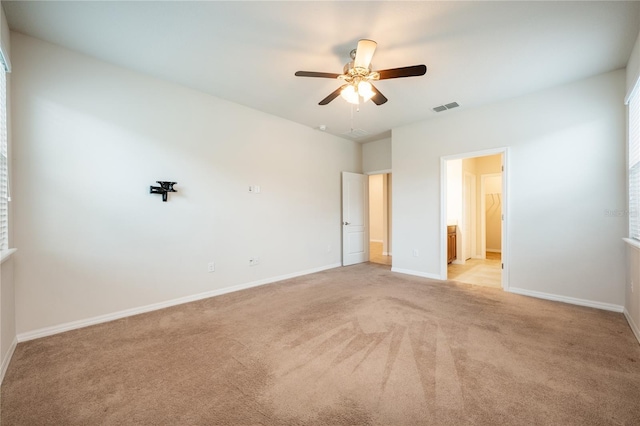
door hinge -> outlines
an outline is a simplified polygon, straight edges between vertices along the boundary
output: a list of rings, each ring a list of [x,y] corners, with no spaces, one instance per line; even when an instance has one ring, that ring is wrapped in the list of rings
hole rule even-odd
[[[501,166],[501,171],[505,172],[504,171],[504,166]]]
[[[504,263],[501,264],[501,269],[504,269]]]

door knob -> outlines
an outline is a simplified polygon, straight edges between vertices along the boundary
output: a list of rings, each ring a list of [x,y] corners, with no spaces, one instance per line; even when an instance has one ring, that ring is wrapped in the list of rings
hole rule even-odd
[[[343,222],[344,225],[350,225],[350,222],[345,222],[347,221]]]

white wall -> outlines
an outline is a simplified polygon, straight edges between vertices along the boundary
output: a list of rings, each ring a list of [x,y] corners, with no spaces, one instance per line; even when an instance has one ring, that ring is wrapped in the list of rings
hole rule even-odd
[[[10,39],[10,31],[3,8],[0,5],[0,46],[5,58],[8,63],[9,67],[11,66]]]
[[[630,324],[638,340],[640,341],[640,248],[630,245],[627,247],[626,260],[626,282],[625,313]],[[640,34],[639,34],[631,54],[626,71],[626,80],[627,96],[640,75]],[[628,156],[626,165],[628,173]],[[625,211],[629,211],[628,204]]]
[[[627,266],[627,284],[625,287],[625,314],[638,340],[640,341],[640,248],[628,245],[626,258]]]
[[[14,279],[13,270],[13,259],[9,258],[0,266],[0,356],[0,382],[1,384],[5,372],[17,343],[17,339],[15,315]]]
[[[378,140],[366,143],[362,145],[362,163],[363,173],[386,172],[390,171],[392,167],[391,142],[390,138]],[[392,209],[387,205],[385,212],[388,217],[383,222],[383,233],[387,238],[383,238],[383,254],[387,255],[392,255],[392,239],[393,235],[392,226]],[[387,173],[386,192],[385,200],[388,204],[392,198],[392,175]]]
[[[485,194],[502,194],[502,176],[487,176],[485,179]]]
[[[384,223],[385,218],[384,209],[384,188],[383,181],[384,175],[381,174],[377,175],[369,175],[369,221],[370,231],[369,235],[370,241],[379,242],[383,242],[385,230]]]
[[[502,176],[489,176],[484,180],[485,204],[485,211],[486,251],[501,252],[501,241],[502,235],[501,230],[502,226],[502,222],[501,218],[502,214]]]
[[[456,226],[456,259],[452,262],[457,263],[464,264],[465,260],[464,251],[464,232],[465,234],[463,213],[464,201],[464,187],[463,182],[464,174],[463,159],[453,159],[447,161],[446,172],[447,172],[446,193],[446,222],[447,226]]]
[[[478,214],[478,222],[484,217],[485,224],[478,223],[478,246],[483,245],[482,236],[482,229],[485,229],[485,235],[484,246],[481,251],[501,251],[502,209],[502,202],[503,198],[502,189],[502,177],[485,177],[484,182],[485,187],[484,190],[485,194],[489,194],[494,193],[494,195],[485,195],[485,202],[481,204],[483,175],[499,174],[502,170],[502,154],[497,155],[483,156],[474,159],[477,176],[477,180],[479,184],[477,187],[478,211],[484,205],[485,213],[482,215]]]
[[[391,256],[393,249],[393,229],[392,225],[393,221],[393,212],[392,208],[393,192],[393,176],[391,172],[385,176],[387,176],[386,188],[387,192],[386,197],[386,201],[387,205],[386,210],[387,214],[386,225],[387,229],[386,232],[387,238],[386,247],[383,247],[383,254]]]
[[[389,171],[391,168],[391,138],[370,142],[362,145],[363,173],[380,172]]]
[[[358,144],[189,89],[125,70],[20,34],[12,33],[14,140],[14,178],[15,241],[19,250],[15,257],[15,268],[18,333],[28,333],[45,328],[234,286],[339,265],[341,244],[340,171],[361,172],[361,148]],[[175,180],[177,192],[164,204],[159,195],[149,195],[149,187],[157,180]],[[248,185],[261,185],[261,194],[249,194]],[[249,257],[260,257],[259,266],[248,267]],[[207,262],[215,261],[216,272],[207,274]]]
[[[626,69],[626,93],[628,94],[633,88],[633,86],[640,75],[640,33],[637,38],[628,62]]]
[[[483,229],[485,233],[485,247],[493,248],[494,251],[500,251],[501,247],[500,243],[494,246],[489,246],[488,241],[495,242],[495,238],[500,242],[501,214],[494,216],[491,224],[498,226],[497,233],[493,232],[496,228],[495,227],[490,231],[486,230],[487,219],[484,224],[480,223],[485,215],[481,214],[481,209],[487,207],[487,203],[482,203],[482,175],[500,173],[502,165],[502,154],[464,158],[461,160],[447,160],[447,174],[453,173],[450,167],[452,163],[456,171],[455,161],[462,161],[460,198],[461,202],[459,224],[457,235],[458,239],[457,251],[458,259],[467,259],[471,257],[477,257],[482,258],[484,254],[483,243]],[[476,182],[470,196],[471,202],[468,207],[465,201],[466,175],[473,175],[469,178]],[[464,248],[467,234],[465,227],[467,226],[465,215],[469,213],[471,240],[466,251]],[[448,183],[447,188],[448,195],[447,202],[449,206],[451,196]],[[452,225],[450,217],[447,212],[447,223]],[[501,210],[498,209],[492,213],[497,213]],[[490,237],[487,232],[492,232]]]
[[[462,190],[463,216],[461,216],[461,223],[462,227],[457,229],[457,252],[458,260],[453,263],[464,263],[468,258],[480,257],[478,251],[481,241],[480,218],[480,179],[477,174],[477,158],[464,158],[462,161],[462,177],[463,183]],[[470,180],[469,184],[471,185],[469,197],[471,200],[467,203],[466,191],[467,179]],[[469,216],[469,224],[467,224],[467,213]],[[469,226],[469,231],[465,228]],[[470,241],[466,241],[468,237]]]
[[[623,100],[625,88],[625,73],[621,70],[476,109],[461,110],[430,120],[394,129],[392,136],[394,183],[394,269],[439,278],[441,264],[440,233],[440,156],[480,151],[493,148],[508,147],[508,220],[510,243],[509,248],[508,279],[512,288],[594,302],[597,306],[619,309],[624,302],[624,244],[621,239],[626,233],[626,219],[605,216],[606,209],[623,209],[626,204],[625,183],[625,118]],[[419,249],[420,257],[412,257],[412,249]]]
[[[13,259],[9,256],[0,266],[0,384],[2,380],[14,349],[17,342],[16,337],[15,312],[14,284],[13,273]],[[9,48],[10,38],[10,34],[3,9],[0,6],[0,44],[6,60],[10,63],[10,53]],[[12,151],[11,137],[12,131],[10,123],[11,117],[10,107],[11,103],[11,90],[10,85],[11,79],[10,74],[7,74],[7,98],[9,107],[7,113],[8,126],[7,130],[8,136],[8,152],[10,158]],[[9,207],[9,222],[11,226],[13,217],[12,212],[12,205],[10,202]],[[12,230],[10,225],[9,232],[9,244],[13,246]],[[9,171],[11,173],[11,160]]]
[[[446,225],[462,225],[463,221],[462,215],[463,205],[463,198],[462,194],[463,188],[462,177],[463,179],[462,162],[464,160],[457,159],[447,161],[447,207],[446,212],[447,216]]]

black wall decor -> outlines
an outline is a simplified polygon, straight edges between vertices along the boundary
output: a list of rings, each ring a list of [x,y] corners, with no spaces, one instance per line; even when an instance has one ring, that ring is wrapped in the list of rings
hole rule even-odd
[[[150,194],[162,194],[162,201],[165,202],[167,201],[167,196],[168,192],[178,192],[172,187],[178,182],[157,181],[158,184],[160,184],[160,187],[154,186],[150,186]]]

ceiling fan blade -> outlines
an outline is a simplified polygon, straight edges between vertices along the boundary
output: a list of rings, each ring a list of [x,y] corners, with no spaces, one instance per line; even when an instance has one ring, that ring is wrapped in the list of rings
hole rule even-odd
[[[347,85],[343,85],[330,94],[325,98],[319,102],[319,105],[326,105],[339,96],[341,91]]]
[[[408,77],[419,76],[426,74],[427,68],[425,65],[416,65],[412,66],[390,69],[378,71],[379,75],[380,75],[379,80],[388,79]]]
[[[377,106],[381,105],[387,102],[388,100],[376,87],[372,85],[372,90],[373,90],[375,94],[374,95],[371,99]]]
[[[354,61],[354,67],[359,68],[363,68],[368,69],[371,63],[372,58],[377,46],[377,44],[374,40],[363,39],[358,42],[356,50],[356,55]]]
[[[304,77],[311,77],[326,78],[330,78],[335,79],[342,74],[329,73],[321,72],[301,71],[297,71],[296,73],[295,71],[295,76]]]

